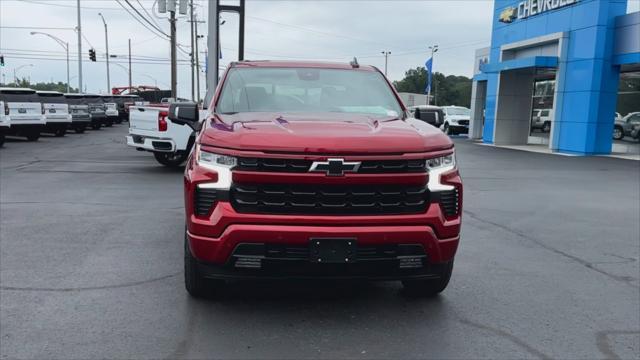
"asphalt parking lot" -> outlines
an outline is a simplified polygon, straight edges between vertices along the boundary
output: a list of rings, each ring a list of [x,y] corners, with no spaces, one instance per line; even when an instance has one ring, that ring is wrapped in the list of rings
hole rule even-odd
[[[0,358],[30,359],[316,358],[640,358],[640,162],[600,157],[580,158],[531,153],[476,145],[457,138],[458,159],[466,186],[462,241],[450,287],[436,299],[415,299],[404,296],[398,283],[232,283],[220,299],[195,300],[188,297],[182,282],[183,208],[181,172],[160,167],[149,153],[136,152],[124,144],[126,124],[84,134],[68,134],[65,138],[43,137],[36,144],[10,139],[0,151]]]

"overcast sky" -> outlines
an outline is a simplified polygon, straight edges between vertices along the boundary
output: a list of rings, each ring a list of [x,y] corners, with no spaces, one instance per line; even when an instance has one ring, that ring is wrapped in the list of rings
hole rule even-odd
[[[428,55],[427,46],[437,43],[440,47],[433,69],[442,73],[471,76],[474,50],[489,45],[493,6],[493,0],[365,1],[297,0],[293,1],[247,0],[245,59],[315,59],[347,62],[357,55],[360,63],[384,67],[383,50],[389,51],[389,77],[393,80],[401,79],[407,69],[422,66]],[[18,77],[30,77],[32,81],[64,81],[66,77],[64,49],[51,39],[41,35],[30,36],[30,31],[46,32],[70,43],[71,57],[71,84],[77,87],[77,36],[73,29],[77,24],[75,0],[0,0],[0,50],[5,56],[4,74],[8,82],[13,76],[13,70],[23,65],[34,64],[18,70]],[[169,56],[169,43],[141,25],[133,16],[134,12],[124,0],[82,0],[83,76],[88,92],[106,92],[106,66],[104,62],[105,47],[104,28],[98,13],[102,12],[108,25],[110,54],[127,56],[127,38],[132,40],[133,83],[153,85],[156,81],[161,88],[169,88],[170,79]],[[237,15],[222,14],[226,23],[221,27],[222,65],[237,59]],[[169,33],[169,23],[165,16],[154,13],[154,0],[128,0],[140,13],[160,27],[164,33]],[[111,86],[126,86],[128,82],[126,59],[116,59],[111,64]],[[189,98],[191,93],[190,68],[187,60],[179,64],[178,83],[179,96]],[[189,52],[190,36],[188,19],[182,16],[177,20],[178,42]],[[206,20],[208,0],[195,0],[197,15]],[[88,49],[92,46],[97,50],[99,63],[88,62]],[[629,11],[640,11],[640,0],[629,0]],[[206,35],[206,23],[199,24],[199,32]],[[186,60],[189,55],[179,52],[179,59]],[[205,41],[201,40],[201,52],[205,51]],[[63,28],[59,29],[33,29],[34,27]],[[236,2],[221,0],[231,5]]]

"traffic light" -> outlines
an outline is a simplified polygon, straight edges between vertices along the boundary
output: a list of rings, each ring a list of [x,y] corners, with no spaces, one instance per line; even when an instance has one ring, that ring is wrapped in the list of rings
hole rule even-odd
[[[0,67],[4,67],[5,66],[4,55],[0,55]]]
[[[94,49],[89,49],[89,57],[92,62],[96,62],[96,53]]]

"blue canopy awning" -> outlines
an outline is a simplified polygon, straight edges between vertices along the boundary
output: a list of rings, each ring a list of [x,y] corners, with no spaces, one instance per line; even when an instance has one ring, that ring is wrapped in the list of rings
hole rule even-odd
[[[490,63],[481,65],[480,70],[484,73],[497,73],[503,71],[536,67],[545,68],[554,68],[558,66],[558,57],[550,56],[536,56],[520,59],[508,60],[497,63]]]

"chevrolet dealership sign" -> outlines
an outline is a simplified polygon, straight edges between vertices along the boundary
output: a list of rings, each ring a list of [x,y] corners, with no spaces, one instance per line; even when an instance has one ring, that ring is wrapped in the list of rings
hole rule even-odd
[[[578,2],[578,0],[526,0],[519,3],[517,7],[509,7],[502,11],[499,17],[499,21],[505,23],[511,23],[517,19],[524,19],[550,11],[572,5]]]

